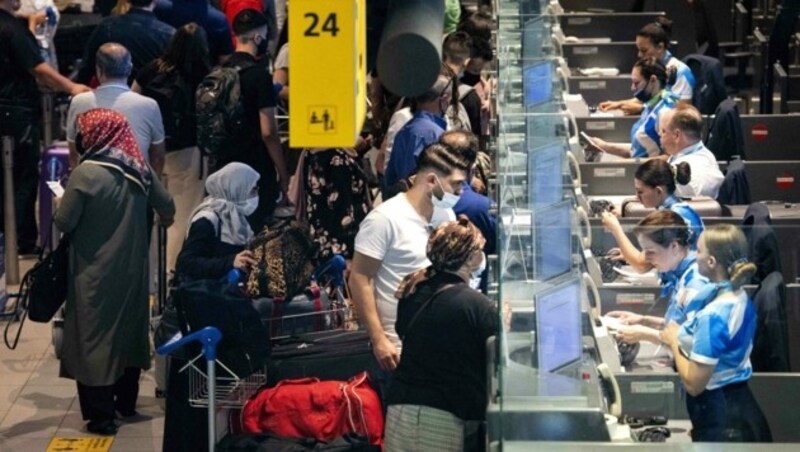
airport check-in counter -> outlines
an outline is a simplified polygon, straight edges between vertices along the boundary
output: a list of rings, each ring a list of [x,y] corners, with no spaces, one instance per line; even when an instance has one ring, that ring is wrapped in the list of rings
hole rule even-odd
[[[592,179],[603,164],[582,163],[580,147],[575,146],[575,132],[583,126],[568,110],[558,42],[546,34],[539,35],[541,52],[526,53],[525,46],[506,45],[498,55],[496,170],[498,213],[498,255],[490,257],[490,295],[511,309],[509,329],[501,331],[487,343],[488,404],[487,428],[490,450],[568,445],[601,448],[613,442],[633,442],[629,428],[615,424],[613,415],[667,416],[672,434],[664,448],[686,448],[691,427],[685,408],[685,396],[666,349],[655,344],[643,344],[631,361],[631,351],[618,345],[600,317],[610,310],[622,309],[663,316],[667,301],[658,299],[661,289],[656,278],[605,280],[593,251],[606,250],[612,246],[598,219],[591,217],[589,201],[604,193]],[[749,382],[767,417],[776,441],[800,441],[800,433],[794,426],[794,412],[800,404],[800,374],[757,374]],[[501,16],[498,39],[523,39],[526,24],[536,24],[532,17]],[[790,284],[787,314],[796,325],[800,325],[800,285]],[[616,197],[633,197],[633,169],[625,168],[624,179],[616,181]],[[518,1],[498,1],[509,12]],[[551,16],[543,21],[551,26],[559,22]],[[734,205],[730,213],[741,218],[739,207]],[[636,219],[622,219],[623,224],[632,227]],[[772,221],[779,226],[782,220],[776,212]],[[800,356],[796,357],[794,367],[800,367]],[[777,387],[783,394],[769,390]]]

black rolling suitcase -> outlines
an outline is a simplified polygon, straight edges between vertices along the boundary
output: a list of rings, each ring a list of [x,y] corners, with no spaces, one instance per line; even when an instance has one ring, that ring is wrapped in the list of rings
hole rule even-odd
[[[316,377],[322,380],[346,380],[362,371],[371,371],[376,366],[367,332],[362,330],[354,331],[336,330],[291,337],[273,341],[272,354],[268,364],[267,375],[267,386],[271,387],[281,380],[308,377]]]

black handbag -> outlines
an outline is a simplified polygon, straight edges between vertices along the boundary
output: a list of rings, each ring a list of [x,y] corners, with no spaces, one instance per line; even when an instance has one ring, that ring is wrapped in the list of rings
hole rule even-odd
[[[271,344],[269,332],[261,320],[250,299],[236,286],[230,284],[223,280],[199,280],[183,283],[175,290],[173,302],[176,309],[181,331],[184,336],[208,326],[213,326],[221,332],[222,339],[217,348],[218,361],[222,363],[239,378],[244,378],[262,369],[271,351]]]
[[[56,248],[44,257],[25,275],[28,285],[28,317],[35,322],[46,323],[50,321],[66,300],[68,287],[69,244],[70,240],[68,236],[64,235]]]

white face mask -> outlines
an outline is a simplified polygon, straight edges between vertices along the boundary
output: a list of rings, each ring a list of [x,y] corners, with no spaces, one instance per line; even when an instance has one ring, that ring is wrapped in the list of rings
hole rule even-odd
[[[472,289],[477,290],[479,289],[481,280],[481,276],[486,269],[487,263],[485,254],[481,251],[481,262],[478,267],[471,274],[469,285]]]
[[[257,209],[259,202],[259,196],[255,196],[247,199],[244,207],[240,207],[240,212],[246,216],[251,215]]]
[[[448,192],[444,190],[441,183],[437,178],[437,182],[443,191],[443,196],[440,200],[432,191],[431,195],[431,200],[434,206],[441,209],[452,209],[457,204],[460,199],[460,196]]]

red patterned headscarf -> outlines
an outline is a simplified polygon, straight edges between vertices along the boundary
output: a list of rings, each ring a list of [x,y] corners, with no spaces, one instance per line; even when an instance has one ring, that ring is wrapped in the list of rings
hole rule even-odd
[[[152,179],[151,169],[142,156],[131,128],[125,116],[115,111],[101,108],[95,108],[78,115],[77,120],[78,132],[80,136],[78,145],[84,150],[80,162],[100,165],[112,168],[122,172],[124,176],[139,186],[146,194],[149,189]]]

